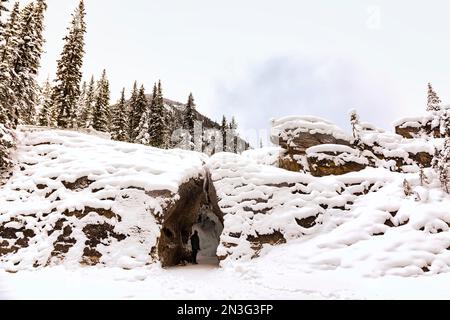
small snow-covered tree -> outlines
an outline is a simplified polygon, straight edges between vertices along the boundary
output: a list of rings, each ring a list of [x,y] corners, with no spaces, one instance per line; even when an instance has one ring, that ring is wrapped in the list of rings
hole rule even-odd
[[[93,126],[93,122],[94,112],[96,97],[96,90],[94,77],[92,76],[84,94],[84,98],[79,100],[81,104],[80,109],[81,107],[81,114],[78,120],[78,127],[83,128],[88,128]]]
[[[147,112],[148,114],[149,105],[148,101],[146,97],[144,84],[141,86],[137,92],[135,97],[133,97],[132,106],[133,113],[132,116],[136,118],[133,121],[135,127],[133,129],[133,137],[130,142],[136,142],[137,137],[141,134],[141,138],[146,127],[148,132],[148,120],[149,115],[143,115]],[[139,114],[140,116],[139,120],[136,119]],[[146,119],[147,123],[144,123]]]
[[[128,132],[128,117],[126,107],[125,92],[125,88],[121,92],[121,97],[118,103],[115,107],[113,111],[111,122],[111,132],[113,140],[124,141],[129,141]]]
[[[80,84],[82,77],[82,73],[81,69],[83,64],[84,50],[84,35],[86,31],[84,0],[80,0],[79,5],[72,16],[72,20],[68,35],[64,38],[65,42],[62,54],[58,61],[57,72],[53,97],[54,104],[58,111],[58,126],[65,128],[72,128],[75,124],[77,112],[77,102],[80,92]]]
[[[109,132],[110,118],[109,101],[110,97],[109,84],[106,73],[106,70],[104,70],[100,79],[97,85],[97,95],[95,101],[94,111],[93,118],[93,128],[98,131],[105,132]]]
[[[356,110],[355,109],[351,109],[349,112],[350,118],[350,122],[352,130],[353,137],[355,140],[356,144],[360,144],[359,143],[361,137],[360,133],[361,129],[360,124],[360,119],[358,114]]]
[[[52,116],[53,106],[51,96],[52,98],[52,87],[48,78],[45,83],[44,82],[41,92],[40,101],[41,107],[40,105],[40,110],[37,121],[40,126],[51,126],[53,125]]]
[[[138,127],[138,134],[136,138],[135,139],[135,143],[137,143],[145,145],[150,145],[149,123],[150,115],[150,111],[149,106],[144,112],[142,115],[141,120]]]
[[[428,88],[427,107],[427,111],[439,111],[441,108],[441,101],[434,90],[433,89],[431,83],[428,83]]]
[[[145,99],[145,90],[142,85],[139,90],[136,81],[134,82],[129,103],[129,136],[130,142],[134,142],[134,141],[137,136],[138,132],[137,132],[140,121],[143,113],[147,105],[147,100],[141,98],[143,93]]]
[[[164,148],[167,144],[168,139],[166,135],[167,130],[165,120],[165,113],[163,96],[161,82],[159,80],[157,88],[156,97],[152,101],[150,108],[149,132],[150,138],[150,144],[155,147],[160,148]]]
[[[185,108],[183,125],[184,123],[184,128],[189,131],[189,132],[192,138],[194,134],[195,110],[195,105],[194,98],[192,93],[191,92],[188,98],[188,101]]]
[[[220,129],[222,137],[223,146],[223,150],[226,151],[227,149],[227,142],[228,144],[227,137],[227,132],[229,127],[228,126],[227,120],[225,116],[226,115],[223,115],[221,124]]]

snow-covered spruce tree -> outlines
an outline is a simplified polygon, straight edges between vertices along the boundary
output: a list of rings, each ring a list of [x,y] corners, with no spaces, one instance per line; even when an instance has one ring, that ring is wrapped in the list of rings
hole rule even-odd
[[[184,129],[188,130],[191,136],[191,141],[192,139],[194,134],[195,110],[195,105],[194,98],[192,93],[190,93],[188,99],[188,101],[185,108],[184,114],[183,125]]]
[[[16,103],[16,97],[13,90],[11,88],[13,83],[18,83],[18,77],[13,71],[13,64],[18,54],[18,46],[20,41],[20,33],[21,31],[19,2],[15,2],[13,8],[6,24],[3,36],[3,45],[1,46],[0,59],[0,123],[14,128],[18,123],[19,118]]]
[[[238,125],[236,120],[234,116],[232,116],[231,123],[230,121],[229,128],[230,128],[229,135],[232,141],[231,145],[229,146],[230,152],[238,153],[238,136],[237,131]]]
[[[137,143],[145,145],[150,145],[149,123],[150,115],[150,108],[149,105],[142,115],[137,131],[138,133],[135,139],[135,143]]]
[[[19,119],[19,123],[33,124],[36,118],[36,106],[38,101],[39,89],[36,78],[40,64],[44,41],[43,35],[44,27],[44,13],[47,7],[44,0],[40,0],[35,3],[29,3],[20,13],[20,31],[19,36],[20,40],[17,46],[17,55],[14,57],[10,66],[15,78],[10,84],[10,89],[14,95],[14,106],[18,111]]]
[[[145,112],[148,110],[149,106],[148,101],[145,94],[145,88],[142,84],[140,88],[137,92],[133,98],[132,105],[130,105],[130,109],[131,107],[133,112],[130,116],[136,117],[133,121],[134,128],[133,129],[133,137],[135,138],[130,138],[130,142],[136,142],[137,137],[141,134],[144,126],[143,121]],[[139,114],[140,116],[139,120],[136,119]],[[134,88],[133,91],[134,93]]]
[[[112,139],[119,141],[129,141],[128,132],[128,116],[126,108],[125,91],[125,87],[122,91],[120,100],[113,110],[111,131]]]
[[[78,128],[83,128],[82,121],[82,115],[84,111],[85,107],[86,98],[87,90],[87,84],[84,80],[80,88],[80,94],[76,103],[77,107],[76,112],[77,110],[76,121],[77,125],[75,126]]]
[[[52,117],[53,110],[52,99],[51,100],[52,94],[52,87],[48,78],[41,89],[40,102],[40,110],[37,121],[38,125],[43,126],[52,126],[54,125]]]
[[[139,103],[139,91],[138,86],[136,81],[134,82],[129,103],[129,124],[128,128],[129,130],[129,136],[130,142],[134,142],[137,135],[137,129],[139,125],[142,115],[145,109],[142,104]],[[145,93],[145,88],[144,91]]]
[[[86,31],[84,1],[81,0],[72,17],[71,26],[68,28],[69,34],[64,38],[65,42],[61,56],[58,62],[53,98],[54,104],[58,111],[58,117],[57,122],[59,127],[66,128],[72,128],[76,120],[77,108],[76,104],[80,93],[80,84],[82,77],[82,72],[81,70],[83,62],[84,50],[84,35]]]
[[[440,135],[441,137],[445,137],[450,136],[450,119],[449,110],[447,109],[445,110],[441,110],[440,114],[439,123],[439,129]]]
[[[88,85],[86,91],[84,98],[82,101],[82,106],[80,106],[81,110],[81,114],[78,120],[78,128],[88,128],[93,126],[93,119],[95,103],[96,95],[96,90],[94,77],[92,76]]]
[[[93,128],[98,131],[105,132],[109,132],[110,117],[109,102],[110,98],[109,83],[108,78],[107,80],[106,70],[104,70],[101,78],[98,82],[97,89],[97,95],[95,100],[95,104],[93,118]]]
[[[437,162],[437,171],[442,188],[446,193],[449,193],[449,180],[450,158],[450,137],[446,137],[443,149],[441,150],[438,161]]]
[[[0,46],[2,46],[4,42],[4,40],[3,36],[6,25],[6,24],[4,21],[5,14],[9,11],[6,5],[9,1],[10,0],[0,0]]]
[[[428,92],[427,111],[439,111],[441,108],[441,101],[434,90],[433,89],[431,83],[428,83]]]
[[[223,151],[227,151],[227,136],[228,126],[227,121],[225,115],[223,115],[221,124],[220,129],[222,137]]]
[[[166,129],[165,118],[165,113],[163,96],[161,82],[159,80],[158,84],[156,97],[152,101],[150,109],[149,131],[150,139],[150,145],[159,148],[164,148],[167,143]]]

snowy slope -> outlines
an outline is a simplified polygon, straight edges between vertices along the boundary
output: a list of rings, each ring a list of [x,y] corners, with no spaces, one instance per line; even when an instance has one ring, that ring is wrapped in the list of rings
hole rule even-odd
[[[218,254],[224,261],[220,264],[226,268],[236,260],[247,261],[251,258],[269,254],[289,265],[294,265],[306,271],[350,268],[369,276],[378,276],[390,274],[407,276],[448,272],[450,263],[450,197],[441,191],[437,178],[432,169],[424,170],[430,182],[426,187],[421,187],[418,173],[405,174],[393,172],[383,168],[369,168],[356,173],[318,178],[258,164],[247,157],[223,153],[212,157],[209,164],[212,179],[216,187],[220,207],[224,214],[224,230],[222,234]],[[409,181],[415,194],[406,197],[402,185],[405,178]],[[286,243],[276,248],[271,245]]]
[[[143,146],[112,141],[99,137],[74,132],[23,127],[17,131],[20,143],[15,153],[17,164],[12,177],[0,189],[0,249],[2,268],[12,271],[59,264],[76,266],[80,263],[97,264],[128,269],[139,268],[158,260],[156,249],[164,209],[178,199],[177,191],[181,185],[194,178],[203,177],[209,171],[224,223],[217,254],[222,259],[221,267],[232,270],[237,265],[276,257],[277,261],[306,271],[353,269],[365,275],[378,276],[393,274],[407,276],[447,272],[450,264],[450,211],[450,197],[442,192],[432,168],[424,170],[430,183],[421,188],[417,169],[407,173],[392,172],[384,168],[367,168],[359,172],[319,178],[306,174],[291,172],[265,164],[260,155],[264,153],[277,154],[276,148],[240,154],[220,153],[209,158],[202,154],[179,150],[161,150]],[[402,185],[406,177],[415,193],[406,197]]]
[[[19,145],[16,154],[17,164],[12,177],[0,189],[0,226],[3,237],[0,241],[0,253],[4,268],[13,271],[21,269],[55,264],[64,258],[65,264],[94,264],[99,262],[109,266],[131,268],[144,265],[154,260],[156,242],[160,232],[158,222],[165,206],[176,200],[178,187],[190,179],[203,175],[204,156],[197,153],[179,150],[163,150],[132,144],[110,141],[96,136],[67,131],[23,127],[18,130]]]

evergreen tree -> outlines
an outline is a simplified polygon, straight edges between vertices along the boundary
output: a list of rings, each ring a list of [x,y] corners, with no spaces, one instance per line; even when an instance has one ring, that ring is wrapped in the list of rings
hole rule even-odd
[[[50,83],[48,79],[47,79],[42,88],[41,93],[40,104],[41,106],[38,118],[38,121],[37,121],[40,126],[51,126],[53,125],[52,116],[52,107],[53,107],[51,98],[52,94],[52,88]]]
[[[434,90],[433,89],[431,84],[429,82],[428,84],[428,94],[427,111],[439,111],[441,107],[441,101]]]
[[[82,106],[79,107],[82,108],[81,115],[79,118],[78,127],[83,128],[88,128],[93,126],[94,108],[95,107],[96,91],[94,77],[92,76],[88,86],[85,93],[84,99],[82,99]]]
[[[15,2],[14,6],[7,22],[3,36],[3,44],[1,47],[0,78],[0,123],[14,127],[18,122],[18,110],[16,106],[16,98],[14,92],[11,87],[13,83],[18,83],[18,77],[13,71],[13,65],[18,53],[18,47],[20,40],[20,15],[19,2]]]
[[[142,84],[135,98],[133,106],[134,114],[133,114],[135,118],[133,122],[134,122],[135,126],[133,132],[133,138],[130,142],[137,142],[137,137],[141,134],[141,140],[144,134],[143,130],[145,130],[146,125],[148,129],[148,124],[145,124],[145,119],[149,120],[148,119],[148,114],[146,117],[145,113],[148,112],[149,104],[148,106],[148,101],[145,94],[145,88]],[[136,119],[139,115],[139,120]]]
[[[188,98],[188,101],[185,108],[183,125],[184,123],[184,129],[188,130],[192,138],[194,134],[194,129],[195,115],[194,110],[195,112],[195,105],[193,95],[191,92]]]
[[[352,109],[351,111],[350,109],[350,122],[352,129],[353,138],[354,138],[356,142],[360,140],[360,123],[359,116],[356,111],[357,110]]]
[[[149,107],[147,107],[147,108],[142,115],[137,131],[138,133],[135,139],[135,143],[137,143],[145,145],[149,145],[150,143],[149,125],[150,113]]]
[[[85,9],[83,0],[80,0],[79,5],[72,16],[71,26],[68,28],[69,34],[64,38],[65,42],[61,57],[58,61],[56,83],[53,96],[54,103],[58,111],[58,126],[65,128],[70,128],[74,126],[75,119],[77,112],[76,104],[80,93],[80,83],[82,78],[82,74],[81,70],[83,62],[84,50],[84,35],[86,31],[85,16]]]
[[[10,87],[14,95],[15,108],[18,109],[19,122],[27,124],[33,124],[35,120],[37,100],[39,93],[39,87],[36,80],[43,48],[44,40],[43,36],[44,26],[44,13],[47,7],[44,0],[39,0],[36,4],[32,3],[28,4],[20,13],[20,40],[17,47],[17,55],[10,66],[16,78],[15,81],[10,82]]]
[[[449,180],[450,158],[450,137],[446,137],[444,144],[444,148],[441,150],[437,163],[437,171],[439,175],[439,179],[441,183],[442,189],[447,193],[449,193]]]
[[[135,80],[133,87],[129,103],[129,136],[130,142],[134,142],[137,135],[137,126],[138,128],[143,113],[145,109],[143,107],[139,102],[139,96],[140,92],[137,85],[137,83]],[[140,89],[145,91],[143,85]]]
[[[228,142],[228,148],[230,152],[238,153],[238,136],[237,131],[238,125],[236,121],[234,116],[232,116],[232,119],[229,125],[229,139],[232,141]]]
[[[446,137],[450,135],[450,116],[449,111],[447,108],[446,110],[442,110],[440,116],[439,121],[440,127],[439,129],[441,138],[442,137]]]
[[[109,88],[109,82],[106,75],[106,70],[104,70],[101,78],[98,83],[97,90],[97,94],[95,102],[94,112],[93,119],[93,128],[98,131],[109,132],[109,122],[110,117],[109,106],[110,93]]]
[[[228,143],[227,138],[227,134],[229,126],[228,127],[227,121],[225,115],[223,115],[221,124],[220,129],[222,137],[223,149],[225,151],[229,150],[228,149],[227,144]]]
[[[149,129],[150,143],[153,147],[164,148],[167,144],[167,131],[166,131],[164,103],[162,91],[161,81],[159,81],[158,84],[156,95],[152,100],[150,111]]]
[[[128,120],[126,107],[125,92],[125,87],[122,91],[120,99],[114,110],[112,117],[112,139],[120,141],[129,141],[128,132]]]
[[[83,84],[81,85],[80,94],[76,105],[77,107],[77,112],[78,112],[76,117],[77,121],[77,127],[80,128],[84,128],[84,125],[82,119],[83,114],[86,107],[86,103],[87,91],[88,89],[86,81],[83,81]]]
[[[6,4],[10,1],[8,0],[0,0],[0,45],[1,47],[4,43],[4,37],[3,39],[4,32],[6,25],[3,18],[4,18],[5,14],[3,14],[9,11],[6,6]]]

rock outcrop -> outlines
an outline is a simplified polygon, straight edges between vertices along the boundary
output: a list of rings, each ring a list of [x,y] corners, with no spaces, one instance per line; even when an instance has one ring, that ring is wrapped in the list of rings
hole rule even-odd
[[[181,259],[180,249],[187,244],[187,236],[197,215],[200,204],[204,199],[205,172],[204,167],[207,157],[199,153],[177,150],[163,150],[137,145],[111,141],[70,131],[47,130],[25,127],[19,130],[18,163],[11,177],[0,189],[0,264],[11,272],[30,267],[41,267],[60,263],[115,266],[127,269],[160,261],[162,265],[174,265]],[[174,237],[168,241],[171,233]]]
[[[370,164],[369,159],[362,155],[361,151],[344,145],[324,144],[307,149],[307,157],[310,173],[314,176],[341,175],[346,173],[360,171],[367,167]]]
[[[397,172],[409,171],[411,166],[418,166],[429,167],[434,153],[434,146],[425,138],[421,136],[426,133],[436,135],[435,129],[431,131],[431,119],[425,118],[416,121],[410,120],[403,122],[396,127],[397,132],[402,133],[403,137],[398,134],[390,133],[366,123],[359,124],[358,139],[354,139],[346,134],[339,128],[328,121],[313,117],[288,117],[273,121],[272,136],[272,142],[278,143],[284,151],[279,158],[279,167],[293,172],[308,172],[315,176],[340,175],[361,170],[367,167],[383,167]]]
[[[328,121],[320,118],[309,116],[291,116],[272,121],[271,138],[272,143],[280,146],[286,151],[284,155],[280,157],[279,166],[284,169],[297,172],[307,170],[306,150],[311,147],[324,144],[338,144],[350,146],[352,139],[342,131],[339,127]]]

